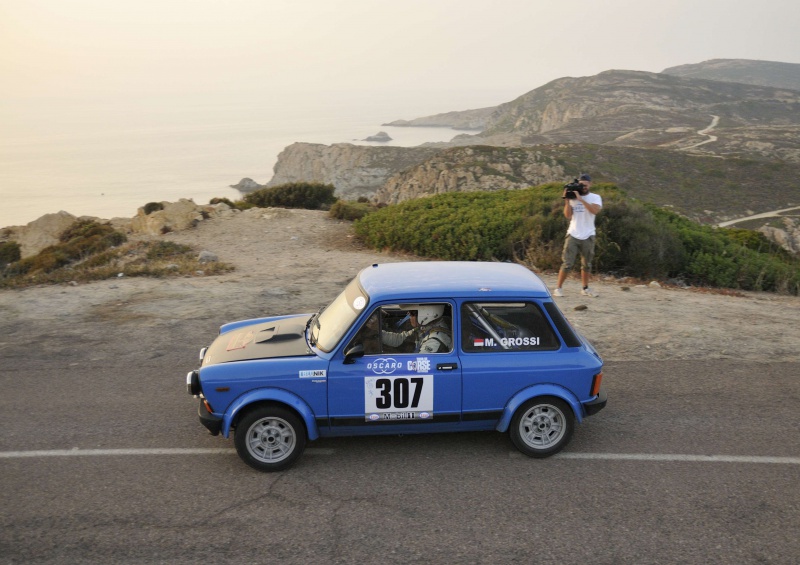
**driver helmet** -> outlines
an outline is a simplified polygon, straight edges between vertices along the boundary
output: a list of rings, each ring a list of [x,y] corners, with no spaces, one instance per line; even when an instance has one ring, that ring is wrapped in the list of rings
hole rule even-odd
[[[421,325],[427,325],[443,316],[444,312],[445,306],[440,304],[441,305],[420,305],[416,308],[417,312],[417,322]]]

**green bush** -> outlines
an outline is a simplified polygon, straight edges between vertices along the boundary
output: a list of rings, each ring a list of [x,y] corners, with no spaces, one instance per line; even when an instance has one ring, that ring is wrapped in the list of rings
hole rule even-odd
[[[21,256],[21,247],[16,241],[9,241],[0,243],[0,270],[9,263],[13,263],[20,260]]]
[[[357,236],[371,247],[449,260],[517,260],[536,270],[555,270],[559,268],[567,221],[564,215],[561,185],[549,184],[525,190],[444,194],[403,202],[365,215],[353,224]],[[756,232],[717,228],[702,225],[664,209],[630,199],[615,186],[599,184],[593,189],[604,198],[603,212],[598,216],[597,252],[594,265],[596,271],[643,278],[680,278],[692,284],[717,286],[747,290],[763,290],[800,294],[800,262]]]
[[[156,211],[163,210],[163,204],[160,202],[148,202],[144,207],[144,212],[146,216]]]
[[[184,255],[192,251],[192,248],[186,245],[180,244],[170,241],[165,241],[161,240],[152,244],[147,251],[146,256],[148,260],[153,260],[162,259]]]
[[[362,202],[359,198],[359,201],[355,202],[340,200],[336,201],[331,207],[329,214],[333,218],[342,220],[353,221],[362,218],[367,214],[375,210],[375,206],[371,205],[367,202]]]
[[[35,272],[48,273],[123,243],[128,239],[124,234],[115,230],[108,224],[101,224],[93,220],[77,220],[60,235],[58,244],[45,248],[37,255],[23,259],[8,266],[6,271],[9,276],[17,276]]]
[[[321,209],[329,209],[337,200],[334,194],[335,186],[318,183],[290,183],[262,189],[244,195],[244,202],[257,207],[271,207],[300,208],[316,210]]]

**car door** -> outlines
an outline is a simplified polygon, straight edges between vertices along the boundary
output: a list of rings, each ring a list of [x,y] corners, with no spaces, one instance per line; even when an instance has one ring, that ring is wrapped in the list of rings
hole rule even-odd
[[[512,395],[534,384],[554,383],[570,388],[570,377],[579,367],[575,365],[571,366],[569,357],[559,352],[561,343],[540,307],[533,301],[497,301],[489,302],[465,301],[461,308],[461,342],[463,373],[463,416],[465,421],[495,421],[499,419],[506,404]]]
[[[461,368],[455,345],[456,341],[442,336],[440,350],[419,352],[416,337],[409,324],[407,311],[409,304],[379,304],[369,314],[360,328],[346,338],[345,344],[331,362],[328,377],[328,409],[331,434],[351,434],[392,433],[404,428],[402,432],[459,425],[461,409]],[[441,319],[441,329],[448,326],[451,333],[455,327],[453,318],[454,304],[437,300],[437,304],[447,307]],[[364,347],[363,356],[345,357],[345,352],[357,346]],[[408,334],[406,339],[401,342],[399,334]]]

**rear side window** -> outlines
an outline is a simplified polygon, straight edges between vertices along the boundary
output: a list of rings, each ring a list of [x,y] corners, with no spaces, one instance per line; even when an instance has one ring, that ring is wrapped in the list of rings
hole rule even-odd
[[[509,303],[485,303],[473,302],[463,304],[461,312],[462,328],[462,351],[469,352],[542,351],[559,349],[561,343],[538,305],[529,302]]]

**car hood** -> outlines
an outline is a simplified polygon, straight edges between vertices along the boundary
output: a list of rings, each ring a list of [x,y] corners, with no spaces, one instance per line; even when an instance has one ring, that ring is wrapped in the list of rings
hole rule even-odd
[[[202,366],[238,361],[271,358],[314,355],[307,345],[305,337],[305,329],[310,316],[306,315],[286,318],[244,326],[220,335],[207,350],[202,362]]]

